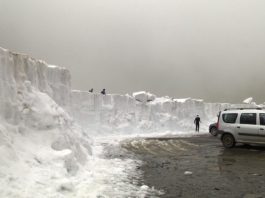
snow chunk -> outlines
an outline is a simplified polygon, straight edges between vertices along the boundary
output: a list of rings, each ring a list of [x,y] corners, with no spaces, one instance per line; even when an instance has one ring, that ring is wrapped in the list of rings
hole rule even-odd
[[[184,103],[191,99],[192,98],[184,98],[182,99],[175,99],[173,100],[180,103]]]
[[[134,92],[133,94],[133,98],[134,96],[135,100],[142,102],[145,102],[143,103],[153,101],[157,98],[156,97],[155,95],[145,91],[141,91],[139,92]]]
[[[148,190],[150,188],[146,185],[142,185],[141,188],[143,190]]]
[[[248,98],[243,101],[244,104],[251,104],[253,102],[253,98],[251,97]]]
[[[194,174],[190,171],[186,171],[185,170],[184,175],[191,175]]]

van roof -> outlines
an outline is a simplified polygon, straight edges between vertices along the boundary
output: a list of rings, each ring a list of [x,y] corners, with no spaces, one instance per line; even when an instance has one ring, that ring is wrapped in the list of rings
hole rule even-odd
[[[265,107],[261,108],[262,107],[253,107],[249,108],[227,108],[223,111],[232,110],[265,110]]]
[[[254,113],[265,113],[265,109],[263,108],[237,108],[239,109],[233,108],[235,109],[226,109],[223,111],[221,112],[223,113],[227,112],[232,113],[238,113],[242,112],[247,113],[249,112]]]

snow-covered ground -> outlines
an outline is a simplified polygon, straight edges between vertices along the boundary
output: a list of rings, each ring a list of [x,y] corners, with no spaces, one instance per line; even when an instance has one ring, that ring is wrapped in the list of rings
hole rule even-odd
[[[131,196],[142,197],[156,192],[156,190],[136,182],[141,175],[137,167],[142,162],[131,159],[107,158],[104,154],[105,147],[111,145],[113,154],[124,151],[119,146],[119,142],[128,137],[165,135],[194,135],[193,122],[194,117],[198,114],[202,117],[202,130],[206,133],[208,124],[215,121],[217,112],[225,108],[233,106],[229,104],[205,103],[201,100],[188,98],[184,99],[175,99],[168,97],[158,98],[149,92],[138,92],[131,95],[125,95],[113,94],[104,96],[83,91],[71,90],[70,72],[65,68],[49,65],[43,61],[34,59],[26,55],[18,54],[0,48],[0,187],[0,197],[100,197],[126,197]],[[248,100],[246,106],[255,104]]]

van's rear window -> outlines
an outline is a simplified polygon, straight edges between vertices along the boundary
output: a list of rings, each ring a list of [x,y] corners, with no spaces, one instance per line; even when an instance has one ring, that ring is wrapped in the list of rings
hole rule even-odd
[[[265,114],[263,113],[261,113],[260,116],[260,125],[265,125]]]
[[[226,113],[222,115],[223,121],[226,123],[235,123],[238,115],[237,113]]]

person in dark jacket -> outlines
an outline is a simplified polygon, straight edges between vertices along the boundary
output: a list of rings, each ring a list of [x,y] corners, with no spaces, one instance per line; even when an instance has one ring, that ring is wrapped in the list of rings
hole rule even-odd
[[[194,121],[194,123],[196,126],[196,131],[198,131],[199,133],[200,121],[201,123],[199,115],[197,115]]]
[[[106,95],[106,92],[104,88],[101,92],[102,95]]]
[[[91,93],[93,93],[93,88],[88,91]]]

